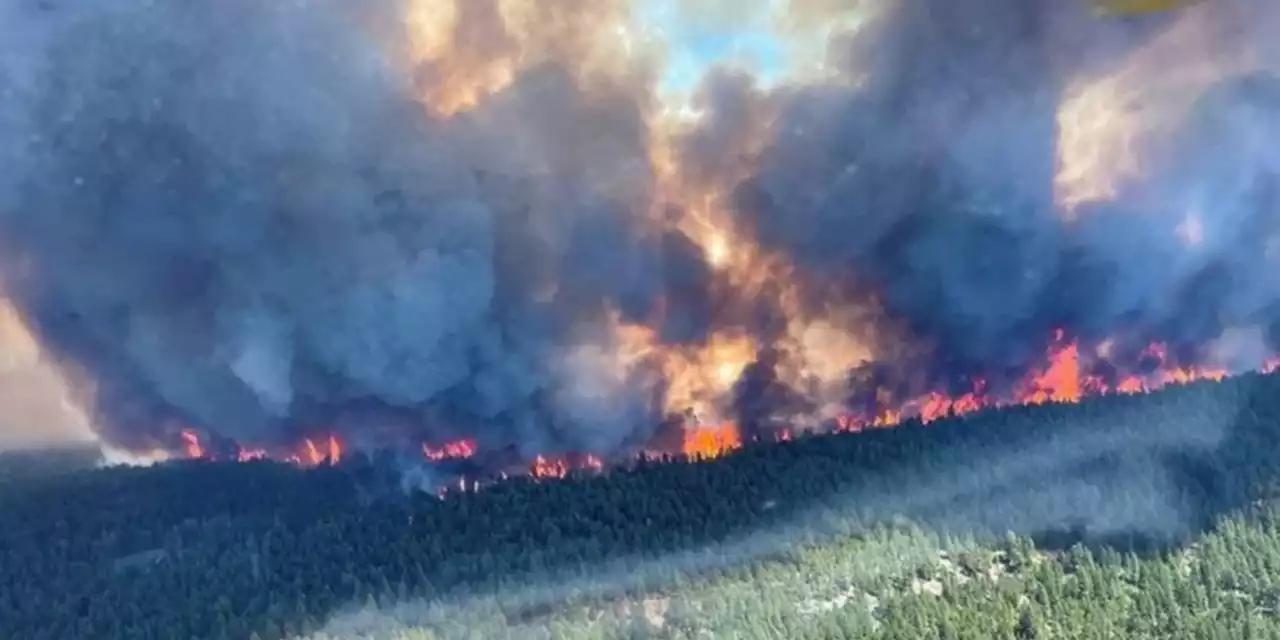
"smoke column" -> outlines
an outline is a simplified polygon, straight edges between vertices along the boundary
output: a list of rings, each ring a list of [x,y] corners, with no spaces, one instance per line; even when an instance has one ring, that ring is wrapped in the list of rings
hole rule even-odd
[[[370,447],[474,439],[483,451],[616,453],[663,446],[673,413],[707,425],[733,419],[752,433],[834,417],[872,396],[969,392],[977,379],[997,394],[1040,365],[1059,331],[1107,355],[1111,367],[1141,368],[1140,351],[1154,340],[1169,344],[1178,362],[1256,367],[1270,351],[1277,315],[1275,181],[1280,135],[1279,55],[1265,37],[1280,11],[1258,2],[1222,2],[1143,21],[1094,21],[1084,5],[1017,0],[779,1],[745,13],[718,2],[591,0],[344,1],[183,3],[117,0],[85,8],[55,1],[8,3],[1,11],[0,218],[3,288],[22,321],[62,373],[104,441],[129,450],[177,446],[183,428],[235,442],[278,446],[320,429]]]

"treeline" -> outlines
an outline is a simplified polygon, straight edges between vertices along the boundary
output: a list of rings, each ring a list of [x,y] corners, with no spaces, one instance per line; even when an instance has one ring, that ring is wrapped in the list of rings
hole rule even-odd
[[[870,433],[821,436],[752,447],[715,461],[650,463],[606,475],[547,482],[517,481],[440,500],[428,494],[368,502],[358,468],[343,466],[304,471],[269,462],[230,464],[201,462],[70,472],[32,482],[0,481],[0,638],[278,638],[317,632],[353,603],[420,602],[422,637],[691,637],[717,620],[761,620],[759,628],[720,632],[742,637],[1111,637],[1101,629],[1066,633],[1060,607],[1119,606],[1075,596],[1084,559],[1029,552],[1030,543],[1054,555],[1079,543],[1110,550],[1087,589],[1127,589],[1143,566],[1158,574],[1176,553],[1226,516],[1244,514],[1274,487],[1280,438],[1280,377],[1252,375],[1136,396],[1107,396],[1076,405],[1020,407]],[[1231,590],[1203,575],[1169,574],[1175,599],[1205,594],[1209,606],[1268,608],[1264,585],[1247,582],[1252,569],[1229,570]],[[967,563],[1004,556],[979,543],[1005,539],[1009,531],[1021,536],[1003,544],[1040,560],[999,576],[1021,580],[1019,589],[993,578],[960,580],[968,569],[951,570],[937,549],[970,548]],[[855,549],[886,537],[915,545],[919,566],[893,561],[872,572]],[[799,597],[783,590],[759,602],[733,595],[788,582],[788,574],[845,593],[846,600]],[[1181,619],[1193,632],[1229,611],[1177,605],[1201,617]],[[697,593],[736,583],[713,605],[686,603],[692,582]],[[1269,545],[1230,566],[1271,562]],[[1159,604],[1115,613],[1116,625]]]

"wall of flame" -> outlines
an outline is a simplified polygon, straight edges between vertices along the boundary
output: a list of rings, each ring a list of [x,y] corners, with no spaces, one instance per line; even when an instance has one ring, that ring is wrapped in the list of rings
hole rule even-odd
[[[736,397],[755,364],[768,359],[777,384],[803,396],[802,408],[781,412],[783,434],[832,424],[851,429],[894,424],[909,414],[930,418],[1005,402],[1069,401],[1093,390],[1137,391],[1171,382],[1225,375],[1239,358],[1236,352],[1207,363],[1176,362],[1159,342],[1147,346],[1154,369],[1109,382],[1093,378],[1080,363],[1107,359],[1107,340],[1078,341],[1065,333],[1042,336],[1047,349],[1006,394],[993,395],[987,380],[971,380],[969,389],[930,390],[884,399],[869,416],[849,409],[848,372],[870,363],[905,359],[932,346],[895,318],[881,297],[822,276],[784,243],[764,241],[761,220],[742,215],[741,186],[762,173],[765,156],[796,121],[787,114],[806,93],[830,87],[855,95],[863,83],[875,84],[877,67],[909,43],[894,39],[899,17],[932,4],[912,1],[771,0],[748,7],[719,0],[406,0],[393,12],[358,14],[350,28],[376,34],[385,61],[412,91],[425,121],[485,123],[486,109],[526,75],[551,66],[566,73],[587,101],[628,103],[642,118],[651,185],[596,185],[612,195],[647,188],[638,232],[651,240],[668,234],[685,238],[699,249],[711,285],[697,291],[722,319],[697,340],[669,340],[663,333],[681,290],[669,289],[642,316],[616,308],[606,309],[604,329],[566,346],[553,367],[583,415],[614,418],[613,398],[648,376],[661,380],[663,412],[688,416],[680,449],[708,456],[741,443],[741,397]],[[1035,66],[1051,76],[1038,85],[1052,91],[1035,99],[1056,101],[1056,169],[1049,178],[1053,201],[1068,226],[1109,204],[1143,202],[1168,213],[1190,254],[1209,242],[1222,223],[1195,190],[1177,189],[1152,176],[1165,168],[1157,156],[1201,96],[1222,79],[1275,69],[1279,60],[1262,38],[1241,33],[1247,24],[1276,24],[1275,11],[1245,19],[1259,4],[1243,1],[1208,3],[1140,24],[1095,21],[1085,7],[1046,3],[1039,9],[1044,50],[1024,53],[1046,58]],[[3,307],[0,345],[15,363],[0,381],[0,411],[12,428],[0,434],[0,446],[81,436],[88,419],[67,401],[69,386],[91,399],[93,384],[61,380],[45,362],[58,361],[64,371],[78,370],[75,358],[56,348],[44,358],[35,337],[50,332],[23,324],[24,304]],[[951,112],[920,113],[911,137],[886,150],[909,155],[949,132]],[[313,464],[338,457],[344,444],[331,435],[309,435],[285,456]],[[969,11],[987,26],[1010,4],[991,0],[951,4],[945,15],[962,22]],[[182,442],[155,444],[205,456],[201,432],[216,425],[175,425]],[[275,376],[250,357],[232,364],[259,393]],[[760,299],[770,299],[776,317],[765,332],[748,320]],[[448,449],[474,453],[474,441],[431,442],[428,458]],[[1236,350],[1261,351],[1256,341],[1222,340]],[[858,166],[847,166],[835,180],[860,181]],[[268,455],[252,443],[242,443],[241,457]],[[1252,366],[1267,366],[1267,353],[1251,353]]]

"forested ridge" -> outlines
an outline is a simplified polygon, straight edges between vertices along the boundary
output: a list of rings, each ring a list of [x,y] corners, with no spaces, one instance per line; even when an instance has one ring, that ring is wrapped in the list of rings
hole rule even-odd
[[[1249,375],[1139,395],[1103,396],[1078,404],[1015,407],[863,434],[834,434],[753,446],[716,460],[647,462],[599,476],[579,475],[560,481],[514,480],[479,492],[448,495],[372,491],[378,470],[351,464],[302,470],[271,462],[232,463],[194,462],[36,474],[30,461],[8,461],[0,478],[0,638],[273,638],[290,637],[553,638],[572,637],[913,638],[1280,638],[1280,531],[1271,502],[1280,444],[1280,376]]]

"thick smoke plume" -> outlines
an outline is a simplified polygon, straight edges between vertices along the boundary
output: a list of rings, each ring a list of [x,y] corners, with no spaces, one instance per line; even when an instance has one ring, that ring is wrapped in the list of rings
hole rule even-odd
[[[1280,26],[1280,9],[1241,0],[1133,22],[1092,20],[1085,5],[1017,0],[884,0],[856,5],[796,0],[760,17],[783,47],[798,42],[780,80],[739,64],[709,71],[685,106],[673,105],[662,78],[678,47],[644,28],[655,3],[641,0],[186,2],[119,1],[82,8],[57,2],[10,3],[0,10],[0,81],[6,107],[0,115],[0,222],[4,289],[46,352],[72,381],[103,439],[126,448],[175,447],[184,428],[236,443],[279,447],[312,432],[335,432],[355,445],[392,446],[474,439],[482,450],[534,454],[680,448],[670,425],[736,420],[750,436],[933,392],[1006,394],[1044,361],[1054,340],[1080,339],[1105,379],[1141,372],[1153,341],[1168,345],[1168,363],[1243,368],[1262,364],[1277,325],[1275,180],[1280,142],[1280,58],[1261,25]],[[712,2],[681,5],[685,20],[715,21],[724,7]]]

